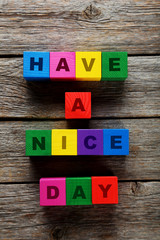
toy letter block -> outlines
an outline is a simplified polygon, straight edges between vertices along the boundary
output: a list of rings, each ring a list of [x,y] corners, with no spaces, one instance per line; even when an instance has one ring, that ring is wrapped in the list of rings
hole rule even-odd
[[[91,205],[92,203],[91,185],[91,177],[86,177],[82,178],[66,178],[66,204],[69,205]]]
[[[117,177],[92,177],[92,203],[95,204],[118,204],[118,181]]]
[[[40,205],[43,206],[66,205],[66,178],[41,178],[40,181]]]
[[[102,52],[102,81],[122,81],[126,79],[128,75],[127,58],[127,52]]]
[[[76,80],[81,81],[100,81],[101,79],[101,52],[76,52]]]
[[[63,129],[65,130],[59,129],[55,129],[57,130],[52,130],[52,155],[77,155],[77,130],[71,129]]]
[[[78,155],[103,155],[103,130],[99,129],[100,130],[92,129],[79,129],[78,132]]]
[[[129,155],[129,130],[127,129],[104,129],[103,132],[103,147],[104,155]]]
[[[51,154],[51,130],[26,130],[26,156],[50,156]]]
[[[49,52],[24,52],[23,55],[23,76],[26,80],[31,81],[37,80],[38,81],[45,80],[49,80],[49,61],[50,57],[49,56]]]
[[[55,80],[75,80],[75,52],[50,52],[50,79],[54,81]]]
[[[90,119],[91,117],[91,92],[66,92],[65,95],[65,118],[68,119]]]

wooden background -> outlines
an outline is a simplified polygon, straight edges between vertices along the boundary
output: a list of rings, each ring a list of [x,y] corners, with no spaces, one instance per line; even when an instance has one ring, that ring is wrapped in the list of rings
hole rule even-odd
[[[0,7],[0,239],[5,240],[114,240],[160,240],[160,235],[160,83],[160,0],[97,0],[93,1],[81,0],[0,0]],[[124,82],[103,82],[31,83],[27,83],[23,78],[23,54],[24,50],[40,51],[127,51],[129,55],[128,60],[129,78]],[[130,155],[125,157],[119,156],[113,157],[103,156],[98,157],[94,156],[60,157],[25,157],[25,129],[50,129],[53,128],[130,128]],[[39,207],[39,178],[44,177],[77,176],[91,176],[116,175],[119,179],[119,205],[111,205],[79,206],[55,207]],[[81,120],[69,121],[64,119],[64,91],[92,91],[92,120]]]

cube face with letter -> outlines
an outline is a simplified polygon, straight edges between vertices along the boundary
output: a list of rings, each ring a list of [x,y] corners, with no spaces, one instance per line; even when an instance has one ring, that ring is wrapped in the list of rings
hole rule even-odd
[[[76,52],[76,80],[81,81],[100,81],[101,79],[101,52]]]
[[[50,79],[54,81],[55,80],[75,80],[75,52],[50,52]]]
[[[128,76],[127,52],[102,52],[102,81],[124,81]]]
[[[92,177],[92,204],[118,204],[118,181],[117,177],[108,177],[104,176],[106,177]]]
[[[43,206],[47,206],[66,205],[66,178],[41,178],[40,181],[40,205]]]
[[[92,200],[91,183],[91,177],[84,177],[80,178],[76,177],[78,178],[66,178],[66,204],[69,205],[90,205],[92,204]]]
[[[26,156],[51,156],[51,130],[26,130]]]
[[[31,81],[45,81],[45,80],[49,81],[50,79],[49,68],[50,68],[49,64],[50,60],[50,56],[49,52],[24,52],[23,57],[23,76],[26,80]]]
[[[104,129],[103,132],[103,151],[104,155],[129,155],[129,130],[127,129]]]
[[[77,155],[77,130],[75,129],[54,129],[56,130],[52,130],[52,155]]]

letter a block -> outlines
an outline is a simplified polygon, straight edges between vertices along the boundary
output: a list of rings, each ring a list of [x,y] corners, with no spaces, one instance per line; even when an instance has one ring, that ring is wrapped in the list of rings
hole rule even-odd
[[[92,203],[91,185],[91,177],[85,177],[83,178],[66,178],[66,205],[91,205]]]
[[[40,179],[40,205],[43,206],[66,205],[66,178],[44,178]]]
[[[55,80],[75,80],[75,52],[50,52],[50,79],[54,81]]]
[[[91,117],[91,92],[66,92],[65,95],[65,118],[68,119],[90,119]]]
[[[118,204],[118,181],[117,177],[92,177],[92,204]]]
[[[76,52],[76,80],[81,81],[100,81],[101,79],[101,52]]]
[[[51,156],[51,130],[26,130],[26,156]]]
[[[49,61],[50,59],[49,52],[24,52],[23,55],[23,76],[26,80],[31,81],[42,81],[47,80],[48,82],[50,77],[49,74]]]

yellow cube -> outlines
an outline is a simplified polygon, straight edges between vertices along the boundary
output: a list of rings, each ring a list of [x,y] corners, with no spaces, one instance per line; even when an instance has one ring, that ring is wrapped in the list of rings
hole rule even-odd
[[[76,80],[81,81],[100,81],[101,79],[101,52],[76,52]]]
[[[77,155],[77,130],[73,129],[58,129],[54,130],[53,128],[52,133],[52,155]]]

